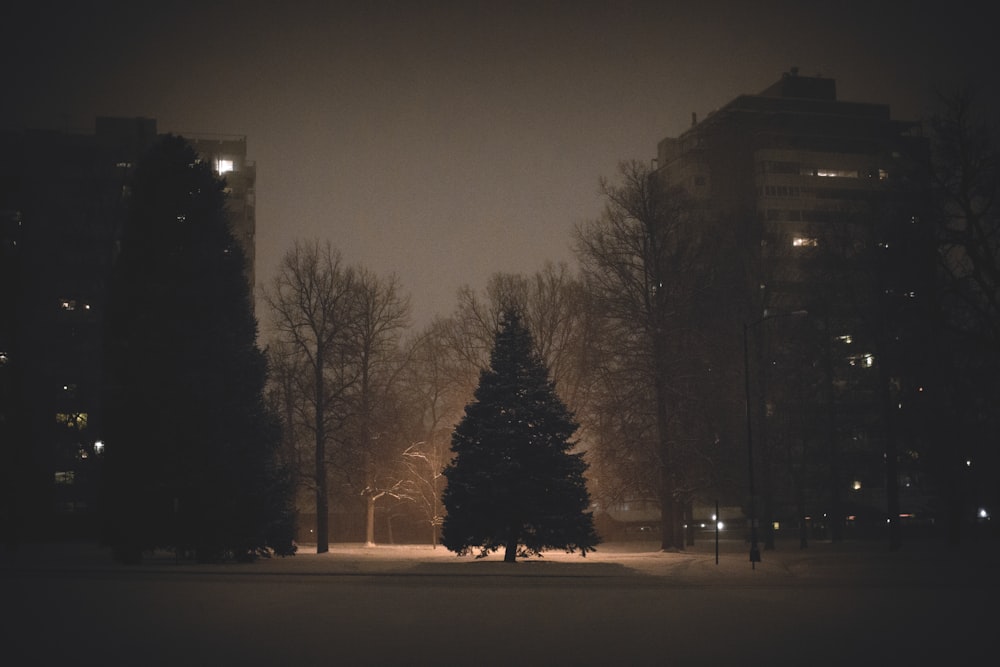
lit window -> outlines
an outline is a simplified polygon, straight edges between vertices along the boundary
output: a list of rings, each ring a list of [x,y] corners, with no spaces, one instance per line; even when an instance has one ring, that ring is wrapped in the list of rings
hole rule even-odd
[[[72,485],[75,480],[75,471],[56,471],[54,474],[54,480],[57,485]]]
[[[74,428],[80,430],[87,428],[88,418],[88,413],[57,413],[55,416],[55,420],[57,424],[64,425],[68,428]]]
[[[856,367],[871,368],[874,364],[874,355],[869,353],[867,354],[862,354],[852,355],[847,358],[849,364]]]
[[[888,171],[884,169],[879,169],[878,171],[879,179],[880,181],[884,181],[888,180],[889,176]]]
[[[818,247],[818,239],[814,237],[794,237],[792,243],[793,247]]]
[[[223,159],[221,158],[216,161],[216,170],[218,174],[222,175],[234,171],[234,165],[233,160],[229,159]]]
[[[816,170],[815,175],[821,177],[857,178],[859,177],[859,172],[856,170],[844,170],[836,169],[820,168]]]
[[[4,365],[9,362],[9,357],[8,353],[4,351],[0,351],[0,366]]]
[[[67,311],[72,311],[76,309],[76,301],[69,299],[61,299],[60,302],[60,309]]]
[[[862,488],[862,484],[859,480],[855,480],[852,486],[853,490],[858,491]]]
[[[94,442],[93,450],[95,454],[99,456],[103,453],[105,446],[103,440],[98,440]]]
[[[849,335],[841,335],[836,337],[836,340],[845,344],[852,344],[853,340],[852,336],[848,334]]]

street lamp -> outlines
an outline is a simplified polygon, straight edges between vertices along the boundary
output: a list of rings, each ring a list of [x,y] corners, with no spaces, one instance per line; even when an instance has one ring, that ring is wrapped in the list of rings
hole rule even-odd
[[[755,508],[754,463],[752,441],[752,420],[750,406],[750,380],[748,335],[749,329],[769,320],[784,317],[794,317],[807,315],[809,311],[799,310],[790,312],[770,313],[765,309],[763,317],[753,322],[743,324],[744,372],[745,386],[745,403],[747,430],[748,473],[750,501],[750,536],[751,542],[749,555],[752,569],[755,569],[756,562],[760,562],[761,558],[758,540],[758,521]]]

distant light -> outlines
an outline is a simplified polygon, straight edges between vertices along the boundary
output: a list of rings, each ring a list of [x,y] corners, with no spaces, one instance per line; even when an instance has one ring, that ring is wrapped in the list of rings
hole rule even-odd
[[[971,460],[967,459],[966,462],[965,461],[967,467],[971,467]]]
[[[861,489],[862,485],[860,481],[859,480],[855,480],[852,486],[853,490],[857,491]]]
[[[94,442],[94,450],[95,454],[99,455],[103,453],[105,446],[103,440],[98,440]]]
[[[221,158],[216,161],[216,169],[217,173],[221,175],[234,171],[234,164],[233,160],[229,159],[221,159]]]
[[[978,512],[978,517],[981,519],[989,519],[990,515],[986,508],[980,508]]]
[[[780,530],[780,522],[778,521],[774,521],[772,524],[773,529],[777,531],[778,530]]]
[[[722,521],[718,521],[717,524],[717,529],[719,530],[723,530],[724,528],[724,524]]]

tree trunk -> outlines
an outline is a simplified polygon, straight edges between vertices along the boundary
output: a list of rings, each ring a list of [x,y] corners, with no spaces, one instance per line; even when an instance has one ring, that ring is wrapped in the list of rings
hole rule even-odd
[[[370,494],[366,497],[366,546],[370,547],[375,546],[375,538],[374,534],[375,526],[375,496]]]
[[[510,529],[504,557],[504,562],[514,563],[516,560],[519,532],[517,528],[512,525]]]
[[[317,553],[326,553],[329,549],[329,543],[328,526],[329,518],[325,453],[325,416],[323,407],[324,395],[323,365],[317,360],[315,371],[316,393],[315,424],[315,470],[316,492],[316,531]]]

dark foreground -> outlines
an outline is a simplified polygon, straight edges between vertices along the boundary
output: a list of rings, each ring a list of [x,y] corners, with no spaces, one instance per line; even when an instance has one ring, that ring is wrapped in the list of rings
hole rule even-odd
[[[992,664],[996,659],[997,601],[1000,580],[995,572],[994,546],[958,555],[931,550],[891,555],[869,546],[816,545],[808,552],[764,553],[765,561],[751,572],[738,543],[724,548],[718,566],[707,546],[685,554],[640,553],[610,546],[586,558],[560,556],[516,565],[459,559],[440,551],[346,549],[245,566],[199,566],[162,559],[134,569],[112,566],[103,560],[8,557],[0,571],[3,610],[0,663],[7,665],[286,665],[290,664],[395,665],[703,665],[869,665]]]

